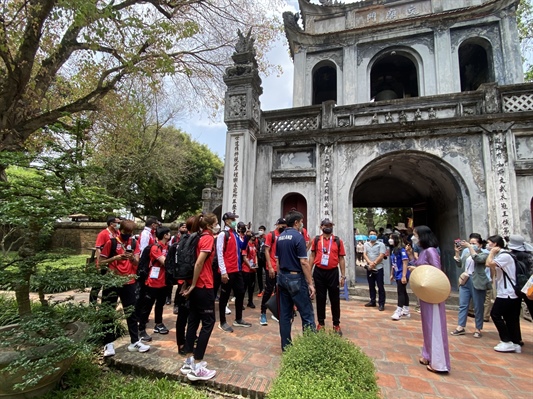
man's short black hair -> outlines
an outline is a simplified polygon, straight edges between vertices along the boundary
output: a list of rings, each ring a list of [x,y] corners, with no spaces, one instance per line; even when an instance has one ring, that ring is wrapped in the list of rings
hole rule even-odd
[[[298,220],[302,220],[304,218],[303,214],[297,211],[292,211],[288,213],[285,218],[287,222],[287,226],[290,227],[294,227],[294,225]]]
[[[170,228],[168,227],[163,227],[165,226],[157,228],[156,232],[156,236],[158,240],[162,240],[166,234],[170,233]]]
[[[153,224],[156,223],[157,225],[158,221],[157,217],[153,216],[149,216],[146,222],[145,226],[149,227]]]
[[[115,222],[118,218],[114,216],[110,216],[109,218],[108,216],[107,222],[107,226],[109,226],[113,223],[115,223]]]
[[[258,230],[262,230],[266,231],[266,227],[264,225],[260,225],[262,226],[259,226]]]

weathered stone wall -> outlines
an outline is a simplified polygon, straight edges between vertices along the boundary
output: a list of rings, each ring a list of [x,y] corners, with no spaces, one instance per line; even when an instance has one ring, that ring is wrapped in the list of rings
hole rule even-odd
[[[91,254],[91,250],[94,246],[98,233],[107,227],[105,222],[96,223],[92,222],[65,222],[57,224],[52,240],[51,245],[52,250],[67,248],[73,251],[77,254]]]

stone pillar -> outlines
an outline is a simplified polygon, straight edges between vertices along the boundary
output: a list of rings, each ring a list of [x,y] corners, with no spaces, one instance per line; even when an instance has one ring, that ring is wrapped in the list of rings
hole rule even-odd
[[[511,127],[511,123],[498,122],[493,124],[483,127],[488,133],[488,150],[489,160],[486,171],[488,212],[489,228],[489,232],[492,234],[496,233],[504,237],[514,233],[520,225],[516,196],[516,180],[513,167],[514,163],[511,158],[511,151],[509,149],[512,142],[510,138],[512,134]]]
[[[306,70],[306,50],[300,46],[294,53],[294,60],[293,62],[294,66],[293,87],[293,107],[299,107],[309,105],[312,103],[312,87],[307,87],[310,83],[312,86],[312,77],[309,77],[310,81],[307,83]]]
[[[256,136],[259,132],[261,112],[259,97],[262,93],[261,80],[259,76],[257,63],[255,58],[254,39],[249,31],[246,37],[238,30],[239,38],[232,58],[236,64],[227,68],[224,78],[227,88],[225,99],[225,122],[228,127],[225,158],[222,214],[229,211],[235,212],[240,216],[240,220],[246,223],[253,220],[254,211],[253,207],[255,166],[256,158]]]
[[[357,95],[356,97],[358,83],[357,82],[357,64],[356,60],[357,54],[356,47],[355,45],[351,45],[343,48],[343,68],[344,72],[343,74],[344,78],[343,85],[343,103],[338,103],[338,105],[355,104],[357,103]]]
[[[519,35],[517,26],[516,15],[516,6],[513,5],[509,8],[500,12],[500,23],[501,39],[503,55],[503,59],[505,60],[504,73],[505,80],[502,84],[506,84],[524,83],[521,54],[520,41],[516,39]]]
[[[435,28],[434,32],[435,50],[435,80],[437,84],[437,93],[430,93],[426,92],[425,95],[444,94],[461,91],[460,80],[454,74],[455,69],[452,62],[451,42],[450,31],[448,25],[443,25]]]

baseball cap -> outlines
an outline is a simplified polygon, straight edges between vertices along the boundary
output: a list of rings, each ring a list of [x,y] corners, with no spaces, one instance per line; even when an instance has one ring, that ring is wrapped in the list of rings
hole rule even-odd
[[[285,218],[279,218],[276,222],[275,224],[277,225],[281,224],[285,224],[286,225],[287,223]]]
[[[227,212],[222,216],[222,220],[224,221],[228,219],[235,219],[239,218],[239,216],[231,212]]]
[[[321,221],[321,226],[326,225],[334,225],[334,223],[328,218],[326,218]]]

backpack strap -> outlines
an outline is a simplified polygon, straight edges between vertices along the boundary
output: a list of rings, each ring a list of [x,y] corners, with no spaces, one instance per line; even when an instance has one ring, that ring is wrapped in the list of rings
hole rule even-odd
[[[109,259],[115,256],[116,254],[117,243],[117,239],[114,237],[110,239],[111,243],[111,246],[109,255]]]
[[[223,253],[225,253],[230,236],[230,234],[229,230],[224,230],[224,234],[225,236],[224,238]]]
[[[338,251],[340,252],[340,238],[337,236],[333,235],[333,238],[335,241],[336,242]],[[317,235],[314,239],[314,244],[315,252],[316,252],[319,239],[320,239],[320,235]]]
[[[314,245],[313,245],[315,249],[314,253],[315,252],[316,252],[318,248],[318,244],[320,236],[318,235],[316,235],[314,239]]]

